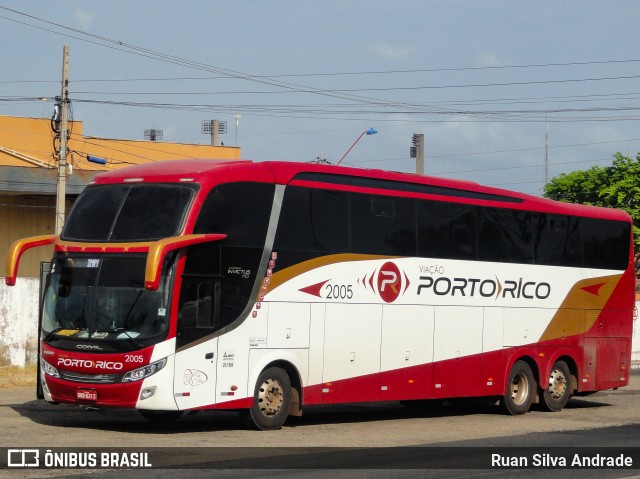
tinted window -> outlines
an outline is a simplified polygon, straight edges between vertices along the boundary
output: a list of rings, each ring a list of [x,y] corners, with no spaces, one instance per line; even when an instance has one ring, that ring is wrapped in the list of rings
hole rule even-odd
[[[91,241],[103,241],[108,238],[117,214],[129,190],[128,186],[116,185],[118,186],[92,187],[86,188],[78,198],[65,224],[62,234],[63,238]]]
[[[531,215],[526,212],[505,209],[487,208],[480,208],[478,222],[478,242],[479,260],[484,261],[519,263],[533,263],[533,246],[531,224]]]
[[[447,196],[516,203],[522,203],[524,199],[514,197],[448,187],[381,179],[356,176],[341,175],[313,172],[304,172],[296,175],[294,179],[362,187],[392,190],[417,193]]]
[[[119,213],[110,238],[113,241],[157,239],[176,235],[181,229],[188,205],[193,193],[190,188],[158,185],[150,186],[140,186],[132,187]]]
[[[418,255],[424,257],[460,259],[475,260],[477,256],[476,251],[476,208],[472,205],[438,202],[419,201],[418,206]]]
[[[406,198],[398,198],[357,194],[350,194],[351,250],[355,253],[412,256],[416,256],[415,200]]]
[[[330,252],[349,252],[349,227],[348,194],[343,192],[295,187],[287,187],[285,194],[275,241],[274,250]]]
[[[217,186],[209,194],[202,207],[194,229],[194,233],[219,233],[228,234],[224,244],[240,246],[248,246],[262,248],[264,245],[273,202],[274,185],[263,183],[229,183]]]
[[[582,218],[582,231],[584,250],[585,266],[593,268],[614,269],[623,270],[628,267],[629,257],[630,225],[627,223],[587,218]]]
[[[582,245],[580,233],[580,223],[578,218],[561,215],[533,215],[535,260],[537,264],[560,266],[571,266],[578,267],[582,265]]]
[[[194,193],[193,187],[180,185],[138,184],[140,185],[119,185],[99,186],[87,188],[79,197],[64,228],[62,235],[64,239],[91,241],[135,241],[154,240],[179,234],[191,199]]]
[[[180,347],[212,333],[218,328],[223,327],[220,312],[220,294],[221,276],[220,272],[221,254],[221,245],[212,243],[192,246],[188,249],[186,263],[182,278],[178,318],[177,341],[177,346]]]

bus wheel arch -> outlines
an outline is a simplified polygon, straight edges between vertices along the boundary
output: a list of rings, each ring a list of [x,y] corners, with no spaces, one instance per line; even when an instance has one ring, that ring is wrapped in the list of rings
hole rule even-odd
[[[511,415],[519,415],[524,414],[529,411],[531,405],[537,398],[537,367],[534,361],[527,357],[523,357],[516,360],[511,367],[507,376],[504,394],[501,398],[500,405],[504,413]]]
[[[540,395],[542,399],[540,403],[541,408],[546,411],[555,412],[560,411],[566,404],[577,388],[577,368],[575,363],[570,357],[560,356],[552,365],[548,375],[544,382],[541,381],[541,386]]]

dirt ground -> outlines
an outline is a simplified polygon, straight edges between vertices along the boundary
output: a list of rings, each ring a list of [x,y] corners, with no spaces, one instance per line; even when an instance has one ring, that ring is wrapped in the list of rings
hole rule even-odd
[[[0,388],[9,388],[18,387],[35,386],[36,378],[36,365],[29,365],[25,367],[11,366],[0,366]]]

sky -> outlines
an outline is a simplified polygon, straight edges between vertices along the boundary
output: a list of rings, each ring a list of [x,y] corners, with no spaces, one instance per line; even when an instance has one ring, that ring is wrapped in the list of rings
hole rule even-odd
[[[219,138],[226,145],[240,145],[242,158],[258,161],[273,160],[308,162],[321,157],[335,164],[366,129],[375,128],[379,133],[361,138],[341,164],[415,173],[415,161],[409,153],[413,133],[425,134],[425,174],[469,180],[539,196],[545,183],[545,143],[550,177],[575,170],[611,164],[613,153],[635,156],[640,150],[640,2],[633,0],[421,0],[380,1],[326,0],[321,2],[228,0],[179,2],[159,0],[153,2],[56,0],[0,1],[0,115],[49,118],[53,111],[53,98],[60,93],[63,45],[70,45],[69,92],[74,119],[83,121],[85,135],[107,138],[143,140],[145,129],[162,129],[164,141],[209,144],[210,136],[201,133],[201,122],[216,119],[227,122],[227,133]]]

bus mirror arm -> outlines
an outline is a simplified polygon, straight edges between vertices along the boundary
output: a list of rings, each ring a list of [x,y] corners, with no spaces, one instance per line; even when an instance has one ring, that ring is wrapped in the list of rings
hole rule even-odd
[[[162,269],[162,265],[167,255],[172,251],[185,247],[197,244],[222,240],[226,238],[227,234],[195,234],[166,238],[155,242],[150,245],[146,263],[145,276],[145,288],[152,291],[158,290]]]
[[[14,286],[16,283],[18,268],[21,256],[26,251],[32,248],[53,244],[57,240],[57,235],[46,235],[40,236],[29,237],[14,241],[9,248],[7,252],[5,271],[5,283],[9,286]]]

